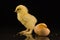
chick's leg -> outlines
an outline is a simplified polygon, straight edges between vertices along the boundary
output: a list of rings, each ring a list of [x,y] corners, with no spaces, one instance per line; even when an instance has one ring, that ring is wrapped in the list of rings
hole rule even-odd
[[[27,26],[29,27],[27,29],[29,30],[23,34],[32,34],[32,32],[34,28],[34,25],[36,24],[31,24]]]
[[[24,30],[26,32],[30,29],[26,28],[28,29]]]
[[[27,27],[28,31],[27,31],[23,34],[32,34],[32,32],[34,28],[35,27],[31,27],[28,29]]]
[[[28,29],[27,27],[27,29],[19,33],[22,35],[25,35],[32,34],[33,29]]]
[[[26,34],[32,34],[33,29],[29,29],[28,33],[27,31]]]
[[[24,30],[18,33],[21,34],[26,34],[26,31],[27,33],[29,29],[25,29],[27,30]]]
[[[34,30],[34,25],[32,24],[28,25],[27,25],[26,29],[27,27],[27,29],[19,33],[24,35],[31,34],[32,34],[33,28]]]

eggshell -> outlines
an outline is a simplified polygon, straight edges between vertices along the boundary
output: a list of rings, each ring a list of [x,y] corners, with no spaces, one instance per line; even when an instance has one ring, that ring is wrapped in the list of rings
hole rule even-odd
[[[41,26],[41,24],[36,26],[36,27],[34,28],[34,31],[37,35],[39,35],[39,36],[48,36],[50,34],[50,29],[49,28],[48,29],[46,25],[44,26],[44,25]],[[46,27],[45,26],[46,26]]]
[[[41,27],[46,27],[48,26],[44,23],[40,23],[35,26],[41,26],[39,27],[43,26]]]

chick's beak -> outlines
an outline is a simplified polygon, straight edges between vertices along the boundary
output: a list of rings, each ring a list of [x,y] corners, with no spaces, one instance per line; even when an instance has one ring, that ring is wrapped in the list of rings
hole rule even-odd
[[[16,12],[16,11],[17,10],[13,11]]]

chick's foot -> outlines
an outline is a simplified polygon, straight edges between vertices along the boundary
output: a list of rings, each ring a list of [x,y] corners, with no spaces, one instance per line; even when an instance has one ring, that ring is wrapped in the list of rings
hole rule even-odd
[[[32,34],[32,31],[23,31],[19,33],[22,35],[27,35]]]

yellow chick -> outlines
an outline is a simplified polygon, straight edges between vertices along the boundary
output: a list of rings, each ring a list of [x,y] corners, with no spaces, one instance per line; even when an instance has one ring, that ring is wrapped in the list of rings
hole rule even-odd
[[[23,34],[31,34],[37,21],[37,20],[33,15],[29,14],[27,7],[23,5],[18,5],[15,10],[15,11],[17,14],[17,18],[22,24],[23,25],[27,28],[27,29],[20,32],[18,33]]]

